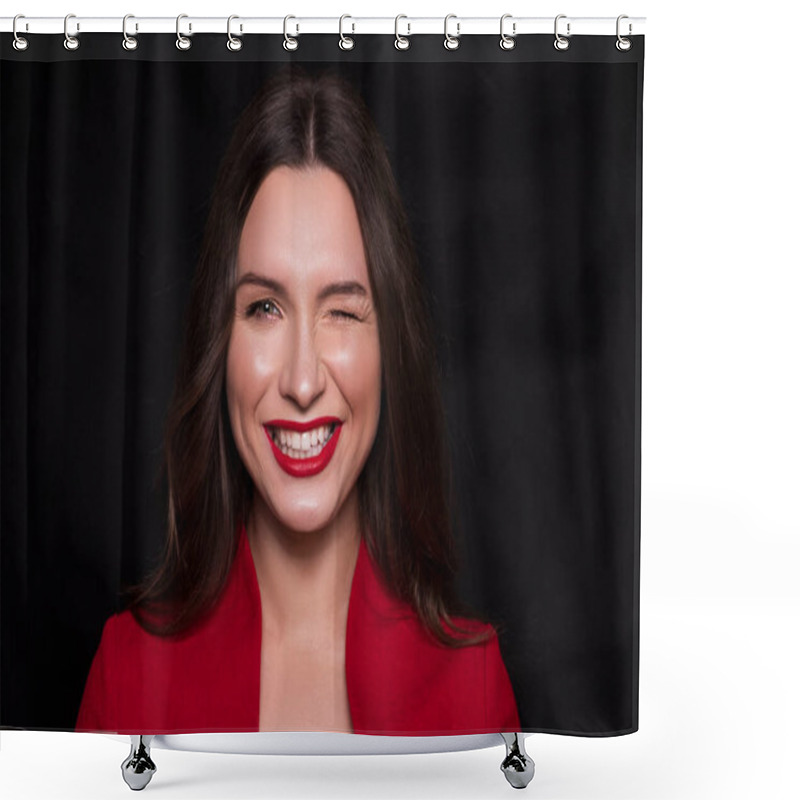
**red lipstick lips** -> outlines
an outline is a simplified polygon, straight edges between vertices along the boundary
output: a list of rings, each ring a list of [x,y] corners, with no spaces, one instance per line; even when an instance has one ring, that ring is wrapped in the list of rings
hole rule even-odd
[[[317,474],[323,470],[331,460],[336,448],[342,425],[341,421],[334,417],[324,417],[302,423],[288,420],[272,420],[264,425],[265,432],[279,466],[292,477],[309,477]],[[295,431],[300,433],[331,424],[335,424],[334,431],[317,456],[301,459],[292,458],[283,453],[270,434],[270,429],[279,428]]]

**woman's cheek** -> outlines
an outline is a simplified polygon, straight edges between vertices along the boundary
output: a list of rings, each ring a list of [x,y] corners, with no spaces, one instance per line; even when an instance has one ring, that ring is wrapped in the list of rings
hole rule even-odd
[[[234,384],[236,392],[243,397],[257,395],[260,390],[264,388],[264,383],[275,370],[276,344],[267,342],[264,336],[259,336],[256,332],[242,331],[232,342],[232,347],[229,353],[229,367],[232,371],[234,376]]]
[[[335,347],[329,350],[327,361],[331,370],[348,389],[347,393],[353,395],[353,399],[367,395],[374,391],[380,392],[380,362],[379,349],[376,342],[371,341],[371,337],[361,336],[352,336],[348,338],[342,337]]]
[[[264,388],[269,366],[261,347],[259,347],[257,338],[235,326],[230,340],[226,367],[226,388],[231,427],[240,450],[244,445],[243,438],[248,419],[256,413],[256,407]]]
[[[351,368],[361,365],[372,365],[377,355],[379,359],[379,344],[377,332],[372,324],[361,322],[355,323],[343,324],[341,328],[327,331],[323,347],[327,353],[329,361],[334,361],[343,368]]]

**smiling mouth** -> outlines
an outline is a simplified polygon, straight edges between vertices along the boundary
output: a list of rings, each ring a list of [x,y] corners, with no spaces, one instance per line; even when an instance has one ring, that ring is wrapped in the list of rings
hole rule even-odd
[[[274,426],[265,426],[269,436],[275,446],[286,456],[291,459],[300,460],[312,459],[319,455],[330,441],[337,427],[337,423],[329,423],[302,433]]]

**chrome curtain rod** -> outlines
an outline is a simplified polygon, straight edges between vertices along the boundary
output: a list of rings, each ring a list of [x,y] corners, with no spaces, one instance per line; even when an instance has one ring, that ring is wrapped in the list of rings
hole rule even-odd
[[[293,36],[305,34],[382,34],[407,36],[418,34],[444,34],[446,29],[452,36],[466,36],[480,34],[500,34],[502,17],[463,17],[448,15],[446,24],[444,17],[357,17],[346,15],[339,17],[308,17],[291,15],[278,17],[196,17],[181,14],[180,34],[229,33],[229,27],[236,36],[252,34],[289,34]],[[582,35],[632,36],[644,34],[645,18],[623,16],[619,23],[616,17],[600,18],[559,16],[555,17],[517,17],[506,14],[503,18],[503,31],[509,36],[532,34],[553,34],[556,30],[561,36]],[[17,34],[65,34],[65,24],[69,35],[93,33],[123,33],[123,17],[83,17],[76,15],[65,17],[27,17],[20,14],[15,22]],[[176,17],[139,17],[127,15],[124,30],[130,36],[154,33],[175,33],[178,26]],[[14,29],[14,16],[0,17],[0,32],[11,33]]]

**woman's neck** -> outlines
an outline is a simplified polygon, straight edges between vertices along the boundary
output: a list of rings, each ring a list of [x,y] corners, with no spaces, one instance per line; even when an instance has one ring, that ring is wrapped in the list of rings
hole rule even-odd
[[[260,497],[256,495],[247,528],[247,534],[260,589],[262,612],[262,627],[265,633],[278,640],[307,635],[316,630],[343,630],[346,626],[350,590],[359,550],[360,540],[357,493],[353,491],[334,521],[324,529],[310,532],[300,532],[287,529],[279,523]]]

